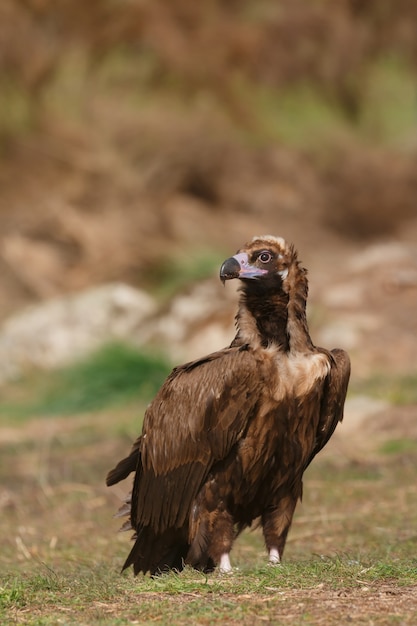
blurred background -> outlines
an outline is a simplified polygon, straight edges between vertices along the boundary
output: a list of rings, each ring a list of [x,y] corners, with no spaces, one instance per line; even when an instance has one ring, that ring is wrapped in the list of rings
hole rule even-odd
[[[346,347],[353,357],[354,380],[380,373],[402,375],[416,371],[417,255],[417,5],[411,0],[330,1],[282,0],[215,1],[93,0],[86,5],[80,0],[3,0],[0,7],[0,287],[1,355],[0,380],[16,379],[29,367],[62,366],[115,338],[164,352],[172,363],[227,344],[231,335],[236,298],[231,289],[221,290],[216,277],[220,262],[256,234],[274,233],[293,241],[310,272],[311,296],[309,313],[315,342]]]
[[[274,233],[293,241],[311,274],[312,298],[324,305],[314,321],[329,324],[327,308],[337,308],[338,332],[327,331],[326,337],[355,350],[373,337],[378,345],[369,347],[381,367],[387,360],[387,342],[394,341],[399,354],[392,355],[396,367],[407,369],[415,354],[415,316],[408,313],[409,300],[416,301],[417,179],[417,7],[412,0],[329,1],[283,0],[216,1],[92,0],[87,5],[81,0],[3,0],[0,7],[0,321],[28,306],[100,285],[119,282],[147,291],[165,303],[188,283],[215,275],[222,260],[255,234]],[[371,359],[364,349],[358,367]],[[384,313],[389,316],[387,331],[382,330]]]
[[[221,262],[256,234],[276,234],[293,241],[310,275],[309,315],[313,340],[324,347],[344,347],[352,356],[353,370],[346,431],[358,452],[354,429],[370,416],[369,434],[396,429],[395,441],[415,441],[393,450],[415,455],[417,443],[417,7],[415,0],[209,0],[88,0],[1,0],[0,9],[0,361],[3,479],[11,486],[10,459],[22,452],[12,471],[21,480],[49,486],[65,481],[91,482],[93,456],[100,486],[106,471],[139,432],[141,411],[172,365],[227,345],[232,337],[236,298],[233,285],[220,286],[217,276]],[[74,435],[80,427],[44,416],[84,416],[82,435]],[[16,496],[6,488],[0,506],[16,515]],[[101,420],[90,417],[94,410],[104,410]]]

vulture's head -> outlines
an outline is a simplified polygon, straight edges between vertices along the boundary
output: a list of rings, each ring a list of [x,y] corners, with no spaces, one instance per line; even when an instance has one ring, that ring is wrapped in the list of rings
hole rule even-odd
[[[227,280],[237,278],[247,283],[246,287],[250,288],[249,282],[258,288],[263,287],[275,290],[289,291],[289,283],[291,270],[298,267],[297,257],[294,248],[281,237],[267,235],[255,237],[235,254],[223,263],[220,270],[220,278],[223,283]]]

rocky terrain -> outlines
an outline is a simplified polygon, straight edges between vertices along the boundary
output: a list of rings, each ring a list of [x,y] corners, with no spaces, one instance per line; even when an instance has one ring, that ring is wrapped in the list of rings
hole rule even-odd
[[[214,269],[212,277],[193,281],[163,303],[146,291],[122,282],[84,289],[80,292],[46,298],[46,302],[25,307],[4,320],[0,336],[0,347],[3,377],[14,376],[24,366],[56,367],[78,359],[106,342],[119,339],[165,352],[173,363],[189,359],[226,345],[232,337],[237,295],[234,285],[221,286]],[[351,353],[354,378],[368,377],[374,374],[403,374],[415,370],[417,326],[417,248],[412,240],[412,222],[403,236],[357,245],[335,240],[324,232],[309,238],[303,228],[295,224],[289,229],[310,275],[310,290],[309,311],[312,333],[316,343],[327,347],[342,346]],[[262,226],[246,218],[247,238],[258,232],[284,233],[273,220],[266,220]],[[33,259],[25,264],[32,276],[41,281],[44,277]],[[229,234],[231,254],[238,247],[238,240],[235,231]],[[192,267],[194,260],[191,251],[187,261]],[[219,250],[218,261],[219,267],[223,258]],[[30,256],[30,247],[21,254]]]

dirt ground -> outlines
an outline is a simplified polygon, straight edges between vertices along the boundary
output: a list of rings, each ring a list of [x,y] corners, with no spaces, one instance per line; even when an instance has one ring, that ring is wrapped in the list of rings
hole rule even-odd
[[[325,625],[354,624],[380,625],[390,623],[398,623],[411,626],[417,615],[417,586],[399,588],[395,585],[379,584],[364,584],[358,589],[330,591],[322,585],[310,590],[292,590],[278,591],[276,597],[258,595],[253,607],[253,614],[247,619],[243,619],[244,624],[260,624],[264,623],[289,624],[313,624],[317,626]],[[247,600],[248,595],[224,594],[221,600],[237,603]],[[142,594],[141,599],[156,602],[164,600],[164,596],[156,594]],[[265,606],[274,606],[273,612],[261,617]],[[228,623],[233,624],[242,623],[242,620],[234,621],[232,609]],[[187,601],[192,601],[196,594],[188,594]],[[183,603],[185,598],[180,598],[176,603]],[[171,602],[174,609],[176,602]]]

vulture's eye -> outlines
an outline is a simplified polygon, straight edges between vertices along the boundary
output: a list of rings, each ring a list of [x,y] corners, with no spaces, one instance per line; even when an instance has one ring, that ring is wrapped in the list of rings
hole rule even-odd
[[[272,258],[272,257],[271,253],[267,251],[264,251],[260,253],[258,258],[261,262],[265,264],[269,262]]]

